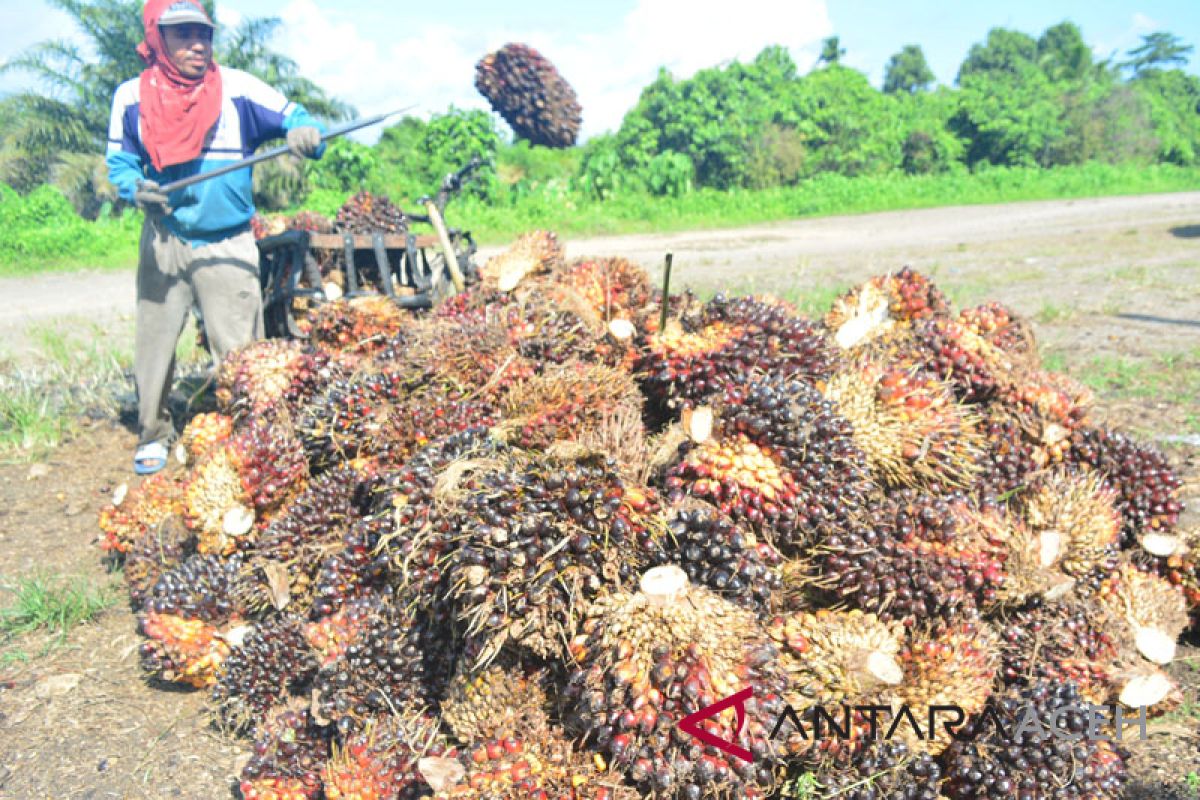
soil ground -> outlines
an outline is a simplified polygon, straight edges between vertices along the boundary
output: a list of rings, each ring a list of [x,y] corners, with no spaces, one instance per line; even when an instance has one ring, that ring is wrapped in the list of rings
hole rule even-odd
[[[1100,417],[1160,443],[1186,478],[1185,501],[1200,509],[1200,193],[927,210],[812,220],[735,230],[569,241],[569,255],[624,255],[657,272],[666,251],[675,253],[674,289],[778,293],[813,311],[823,309],[841,289],[876,273],[908,265],[932,275],[960,306],[998,299],[1032,319],[1049,366],[1072,374],[1097,389]],[[0,798],[217,798],[230,796],[249,748],[210,727],[203,693],[148,684],[139,673],[135,620],[121,600],[56,643],[37,633],[0,644]],[[20,577],[38,573],[79,577],[120,594],[120,576],[104,567],[96,543],[96,514],[118,484],[132,481],[129,465],[134,436],[116,420],[83,421],[73,440],[39,462],[0,464],[0,609],[11,601],[7,588]],[[44,358],[31,331],[36,326],[78,327],[82,319],[126,336],[134,301],[131,273],[80,273],[0,282],[0,294],[10,301],[0,313],[0,347],[19,364]],[[1187,774],[1200,775],[1200,654],[1194,635],[1171,668],[1185,688],[1185,706],[1151,725],[1149,742],[1132,744],[1130,798],[1196,798]]]

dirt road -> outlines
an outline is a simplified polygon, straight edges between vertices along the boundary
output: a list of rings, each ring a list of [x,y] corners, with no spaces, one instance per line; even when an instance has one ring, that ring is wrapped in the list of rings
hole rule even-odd
[[[995,296],[999,287],[1008,289],[999,298],[1031,314],[1048,298],[1068,304],[1071,284],[1096,283],[1085,302],[1096,308],[1119,300],[1120,311],[1147,313],[1164,311],[1157,292],[1109,297],[1104,276],[1133,262],[1151,271],[1161,266],[1186,268],[1168,280],[1180,290],[1178,311],[1191,320],[1200,319],[1196,290],[1184,297],[1183,287],[1195,287],[1200,255],[1200,192],[933,209],[811,219],[733,229],[569,240],[568,255],[622,255],[656,271],[667,251],[675,253],[676,286],[783,292],[797,297],[812,292],[824,301],[831,291],[871,274],[908,264],[934,275],[964,302]],[[24,330],[30,323],[65,317],[80,317],[102,323],[134,312],[134,282],[129,272],[86,272],[0,280],[0,296],[7,298],[0,310],[0,336],[10,353],[19,354],[29,346]],[[486,248],[481,255],[487,258],[499,248]]]

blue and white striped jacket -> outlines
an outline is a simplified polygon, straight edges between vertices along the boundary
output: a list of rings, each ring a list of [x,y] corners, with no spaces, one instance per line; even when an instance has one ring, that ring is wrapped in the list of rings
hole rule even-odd
[[[262,143],[284,136],[289,129],[304,126],[322,127],[302,106],[288,101],[282,94],[247,72],[221,66],[223,98],[220,119],[209,134],[199,158],[185,164],[169,166],[161,173],[155,169],[142,145],[139,114],[140,77],[125,82],[115,91],[106,153],[109,176],[122,198],[132,202],[139,180],[149,179],[162,184],[221,167],[251,155]],[[169,200],[174,212],[164,219],[170,231],[196,246],[220,240],[244,231],[254,213],[251,169],[243,169],[170,194]],[[325,152],[323,143],[317,157]]]

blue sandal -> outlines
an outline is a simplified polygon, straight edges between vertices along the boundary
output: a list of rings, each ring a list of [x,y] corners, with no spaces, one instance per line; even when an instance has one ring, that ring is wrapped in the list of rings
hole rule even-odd
[[[150,475],[162,470],[168,463],[168,451],[166,445],[160,441],[154,441],[139,447],[135,453],[134,460],[134,472],[139,475]]]

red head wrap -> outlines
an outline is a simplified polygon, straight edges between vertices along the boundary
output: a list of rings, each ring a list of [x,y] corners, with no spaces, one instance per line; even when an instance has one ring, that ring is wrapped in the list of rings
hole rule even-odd
[[[136,49],[147,67],[140,76],[140,112],[142,131],[142,142],[156,169],[188,162],[199,156],[208,133],[219,119],[222,100],[220,72],[215,62],[210,64],[204,75],[197,79],[185,77],[172,63],[159,27],[159,19],[168,8],[181,0],[147,0],[143,15],[145,39]],[[185,0],[198,8],[203,13],[203,9],[196,0]]]

